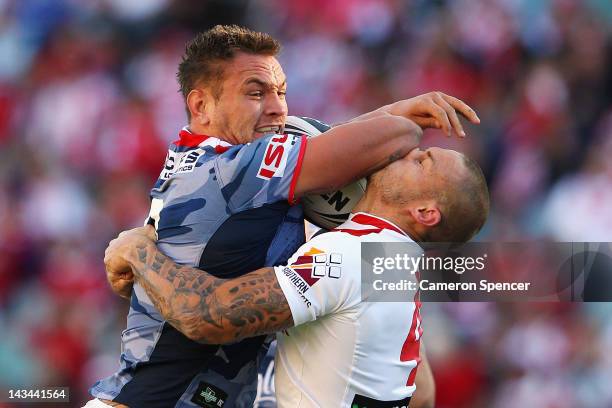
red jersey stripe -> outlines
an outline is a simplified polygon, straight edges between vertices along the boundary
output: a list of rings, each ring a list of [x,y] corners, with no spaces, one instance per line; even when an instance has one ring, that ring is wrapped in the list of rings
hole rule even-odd
[[[190,133],[189,131],[182,129],[179,134],[179,139],[173,142],[176,146],[187,147],[191,148],[196,147],[201,143],[210,137],[206,135],[201,135]]]

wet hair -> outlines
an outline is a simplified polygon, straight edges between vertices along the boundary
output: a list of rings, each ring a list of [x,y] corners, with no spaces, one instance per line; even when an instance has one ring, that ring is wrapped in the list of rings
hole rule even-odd
[[[217,99],[221,96],[224,70],[224,65],[235,57],[237,52],[241,52],[258,55],[271,56],[277,55],[281,47],[279,42],[268,34],[254,31],[235,25],[217,25],[211,29],[200,33],[186,44],[186,49],[178,68],[177,77],[182,95],[186,101],[187,95],[199,84],[206,86],[211,90],[213,96]],[[187,114],[190,119],[190,113],[187,106]]]

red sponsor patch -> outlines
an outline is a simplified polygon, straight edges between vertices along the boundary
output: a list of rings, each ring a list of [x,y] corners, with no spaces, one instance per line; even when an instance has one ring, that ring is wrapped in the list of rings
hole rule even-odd
[[[287,161],[288,152],[290,147],[287,142],[288,138],[287,134],[274,137],[270,140],[266,148],[258,173],[257,177],[268,180],[274,177],[283,177],[284,171]]]

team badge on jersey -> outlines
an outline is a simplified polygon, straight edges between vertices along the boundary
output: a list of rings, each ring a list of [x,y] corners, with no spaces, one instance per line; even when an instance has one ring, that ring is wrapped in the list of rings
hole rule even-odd
[[[295,286],[299,293],[302,295],[321,278],[326,277],[337,279],[341,277],[342,254],[336,253],[327,253],[314,247],[302,255],[298,256],[296,260],[283,269],[283,272]],[[308,303],[307,299],[304,300]]]
[[[296,272],[311,286],[321,278],[326,276],[337,279],[340,278],[341,274],[342,254],[336,253],[326,253],[314,247],[303,255],[300,256],[288,266]]]

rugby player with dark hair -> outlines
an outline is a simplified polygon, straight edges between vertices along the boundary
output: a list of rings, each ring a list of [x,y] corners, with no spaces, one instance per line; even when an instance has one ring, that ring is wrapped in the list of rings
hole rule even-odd
[[[188,44],[177,75],[186,106],[189,124],[180,131],[178,140],[170,146],[165,165],[151,193],[151,210],[148,222],[156,228],[161,250],[176,262],[205,270],[219,278],[234,278],[261,267],[282,264],[304,241],[302,206],[294,205],[299,197],[310,193],[335,189],[373,172],[404,156],[418,145],[423,127],[438,128],[464,136],[457,112],[476,124],[479,120],[471,108],[458,99],[439,93],[428,94],[389,105],[332,129],[313,139],[283,133],[288,110],[285,98],[287,82],[276,56],[281,45],[269,35],[234,26],[217,26],[198,35]],[[189,407],[206,406],[196,397],[208,389],[215,390],[224,407],[251,406],[256,386],[257,357],[264,341],[263,335],[225,346],[203,345],[188,338],[163,317],[142,286],[138,283],[127,293],[132,303],[123,335],[120,371],[94,384],[91,394],[106,405],[137,407]],[[323,126],[315,121],[309,121],[312,126]]]

